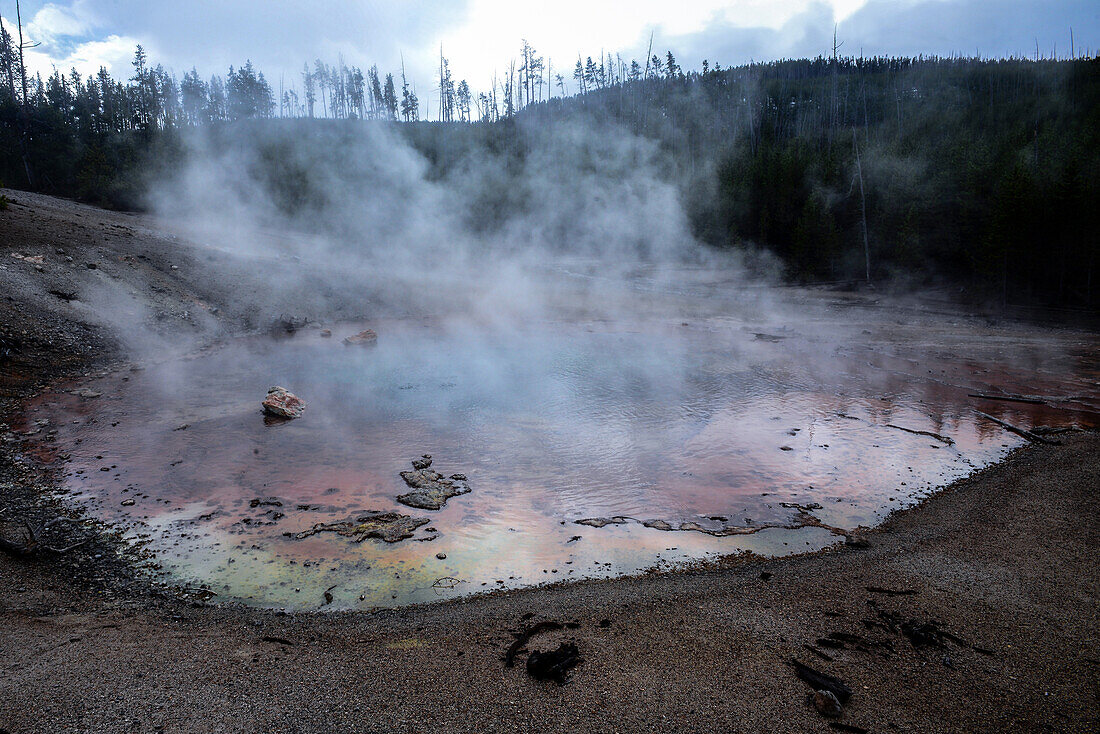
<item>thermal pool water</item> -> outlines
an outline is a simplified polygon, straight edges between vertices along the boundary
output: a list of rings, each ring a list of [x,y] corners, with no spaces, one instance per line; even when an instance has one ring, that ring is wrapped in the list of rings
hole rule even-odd
[[[868,525],[999,458],[1023,440],[976,413],[980,410],[1022,427],[1095,426],[1100,404],[1100,347],[1087,334],[992,327],[979,320],[914,308],[871,309],[848,297],[814,294],[779,319],[692,292],[663,292],[659,298],[636,287],[639,306],[609,318],[575,314],[499,324],[460,323],[443,317],[378,319],[366,324],[336,324],[330,339],[313,327],[290,336],[246,338],[47,392],[28,406],[25,426],[34,442],[28,452],[62,470],[64,499],[149,547],[169,581],[210,589],[218,600],[297,609],[393,606],[497,589],[666,568],[742,551],[779,555],[819,549],[844,540],[838,532]],[[420,454],[431,454],[439,472],[466,474],[471,490],[435,512],[405,507],[394,498],[408,490],[399,475]],[[399,512],[431,520],[403,542],[359,541],[328,532],[297,538],[316,524],[339,521],[373,510]],[[284,385],[309,403],[303,418],[287,422],[264,419],[259,404],[270,385]],[[969,397],[973,393],[1019,393],[1060,398],[1042,405]],[[341,338],[369,326],[380,334],[374,347],[344,345]],[[619,517],[620,521],[594,528],[577,520]]]

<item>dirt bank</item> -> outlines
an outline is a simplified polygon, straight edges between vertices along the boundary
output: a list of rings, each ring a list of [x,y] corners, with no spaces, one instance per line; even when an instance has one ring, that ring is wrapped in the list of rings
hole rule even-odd
[[[79,521],[55,523],[66,511],[45,496],[51,477],[14,460],[13,438],[0,449],[0,522],[26,518],[57,533],[55,544],[90,541],[63,556],[28,559],[0,553],[0,730],[15,732],[96,731],[577,731],[833,731],[805,699],[810,690],[787,665],[792,658],[841,678],[854,690],[840,723],[873,731],[1088,731],[1100,728],[1096,493],[1100,483],[1100,435],[1068,437],[1064,445],[1025,449],[892,519],[867,537],[869,546],[781,560],[735,562],[722,569],[540,588],[390,612],[292,615],[212,606],[154,593],[116,552],[118,546]],[[47,381],[92,370],[126,356],[126,336],[106,314],[138,308],[150,334],[188,332],[198,341],[260,327],[292,304],[309,318],[309,291],[273,296],[229,253],[168,238],[144,217],[109,213],[45,197],[6,191],[18,204],[0,215],[0,337],[5,338],[1,406],[8,417],[15,401]],[[543,620],[577,624],[535,636],[526,648],[544,650],[575,640],[583,660],[564,686],[537,682],[502,661],[515,631]],[[119,299],[87,303],[106,286]],[[210,265],[227,277],[215,281],[202,277]],[[235,280],[246,284],[251,300],[227,285]]]

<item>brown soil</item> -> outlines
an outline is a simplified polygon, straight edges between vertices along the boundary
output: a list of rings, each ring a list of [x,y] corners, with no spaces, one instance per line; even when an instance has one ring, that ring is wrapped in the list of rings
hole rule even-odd
[[[1100,664],[1096,500],[1100,479],[1100,435],[1079,433],[1060,445],[1026,448],[867,533],[868,546],[780,560],[739,559],[715,569],[545,587],[389,612],[294,615],[215,606],[160,593],[136,576],[113,540],[87,524],[70,524],[55,544],[82,536],[90,542],[60,558],[0,555],[0,732],[270,731],[833,731],[806,699],[811,692],[787,663],[793,658],[844,680],[854,691],[840,722],[872,731],[1097,731],[1100,727]],[[227,304],[231,294],[188,276],[189,251],[155,233],[147,220],[17,192],[4,192],[20,203],[0,216],[0,335],[7,340],[0,407],[6,417],[34,387],[122,355],[110,323],[92,323],[95,311],[47,292],[87,289],[103,272],[136,293],[164,327],[207,336],[246,322],[244,312],[198,320],[183,303]],[[45,496],[51,478],[20,462],[14,437],[0,445],[0,522],[25,518],[40,526],[67,512]],[[521,652],[513,669],[503,663],[514,632],[544,620],[577,624],[535,635],[525,648],[549,651],[565,640],[576,641],[583,659],[563,686],[528,677]],[[910,619],[950,633],[937,645],[914,646],[901,630]],[[43,271],[9,253],[48,255]],[[64,247],[75,264],[54,253]],[[85,268],[92,257],[105,267]]]

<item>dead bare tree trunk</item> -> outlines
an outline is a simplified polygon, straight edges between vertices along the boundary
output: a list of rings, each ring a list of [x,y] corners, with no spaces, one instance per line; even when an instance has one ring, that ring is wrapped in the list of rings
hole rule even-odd
[[[21,9],[19,0],[16,0],[18,33],[19,39],[19,61],[22,93],[21,102],[21,132],[20,137],[21,153],[28,182],[28,186],[32,189],[37,188],[30,160],[28,140],[29,139],[30,121],[27,107],[28,103],[28,86],[24,54],[25,48],[33,48],[39,44],[27,44],[24,39],[21,20]]]
[[[646,66],[643,75],[643,99],[644,105],[642,119],[642,127],[643,131],[647,129],[649,99],[648,88],[645,83],[648,79],[652,54],[653,41],[654,35],[652,30],[647,51]]]
[[[21,522],[22,540],[15,540],[0,536],[0,550],[14,556],[26,558],[39,557],[48,554],[64,554],[86,544],[90,539],[83,540],[71,545],[59,548],[42,543],[39,537],[39,532],[26,521]]]
[[[869,249],[869,242],[866,215],[866,206],[864,184],[862,174],[861,161],[855,129],[853,127],[853,146],[856,158],[857,166],[857,174],[859,183],[861,199],[861,211],[862,231],[865,259],[865,279],[869,284],[871,281],[871,275]]]

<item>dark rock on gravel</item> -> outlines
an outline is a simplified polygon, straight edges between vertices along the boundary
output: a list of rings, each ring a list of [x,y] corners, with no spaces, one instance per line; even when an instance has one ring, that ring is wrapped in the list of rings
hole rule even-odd
[[[826,717],[833,718],[839,717],[843,712],[842,705],[833,692],[826,690],[818,690],[813,694],[812,699],[814,705],[817,710]]]
[[[567,673],[581,661],[577,645],[573,643],[562,643],[557,649],[545,652],[539,651],[532,651],[528,657],[526,665],[527,672],[533,677],[542,680],[553,680],[561,684],[565,682]]]
[[[294,315],[283,314],[273,320],[270,331],[274,334],[293,334],[297,331],[304,328],[310,323],[306,317]]]

